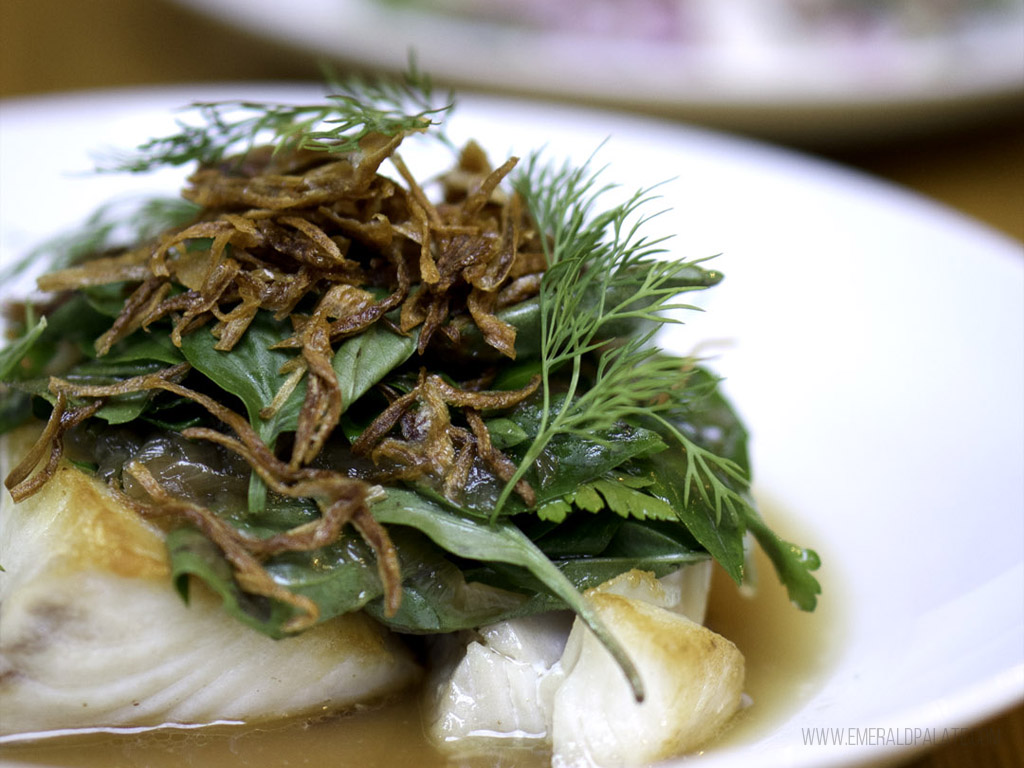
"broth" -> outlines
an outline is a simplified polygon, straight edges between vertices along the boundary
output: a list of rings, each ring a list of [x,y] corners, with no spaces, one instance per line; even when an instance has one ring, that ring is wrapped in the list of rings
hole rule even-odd
[[[307,719],[274,725],[252,726],[209,726],[191,729],[161,729],[132,734],[96,734],[56,737],[32,743],[3,745],[0,755],[23,766],[59,766],[69,768],[172,768],[215,765],[219,768],[326,765],[336,768],[389,768],[396,765],[415,765],[419,768],[479,768],[496,765],[494,755],[479,764],[467,759],[445,758],[428,742],[421,726],[418,691],[393,701],[314,721]],[[840,598],[833,582],[823,583],[823,597],[815,613],[804,613],[791,606],[766,557],[757,550],[758,590],[753,597],[744,597],[721,571],[714,577],[706,624],[735,643],[746,658],[746,692],[754,703],[735,717],[725,733],[705,751],[756,739],[810,697],[837,652],[839,627],[834,618]],[[548,756],[541,752],[513,751],[501,755],[500,768],[538,768],[548,765]],[[773,526],[785,537],[787,532],[772,513]]]

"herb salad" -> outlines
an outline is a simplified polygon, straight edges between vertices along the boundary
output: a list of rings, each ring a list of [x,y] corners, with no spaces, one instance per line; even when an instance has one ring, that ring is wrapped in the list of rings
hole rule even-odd
[[[65,457],[109,480],[139,513],[165,527],[175,583],[186,597],[190,577],[200,578],[224,598],[224,609],[256,630],[275,637],[296,633],[337,614],[363,610],[399,632],[438,634],[567,606],[588,622],[630,674],[629,650],[620,648],[579,593],[633,568],[663,573],[709,557],[742,582],[747,531],[763,546],[799,608],[814,609],[816,555],[775,537],[750,498],[745,429],[699,360],[666,355],[652,342],[687,292],[712,288],[722,277],[706,263],[665,261],[662,243],[643,236],[648,189],[604,210],[606,186],[592,168],[547,163],[541,153],[493,167],[480,146],[462,147],[433,197],[400,159],[401,141],[422,133],[449,145],[428,83],[414,72],[404,85],[341,83],[325,104],[306,107],[251,103],[200,105],[204,125],[149,144],[117,163],[125,171],[195,163],[181,200],[149,202],[140,212],[138,241],[111,247],[103,237],[114,225],[102,218],[38,280],[46,298],[8,308],[17,336],[2,354],[3,427],[13,428],[29,410],[46,423],[39,440],[5,481],[16,501],[33,495]]]

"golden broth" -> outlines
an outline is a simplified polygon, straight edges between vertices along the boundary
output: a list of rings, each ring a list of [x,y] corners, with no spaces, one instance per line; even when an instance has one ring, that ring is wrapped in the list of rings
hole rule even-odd
[[[419,768],[473,768],[496,765],[492,755],[479,764],[466,760],[446,759],[427,742],[421,723],[418,691],[389,703],[315,721],[304,720],[265,726],[210,726],[201,728],[152,730],[130,735],[95,734],[54,738],[34,743],[0,746],[0,755],[26,765],[96,768],[173,768],[214,765],[219,768],[320,765],[336,768],[391,768],[397,765],[415,765]],[[821,676],[836,655],[839,627],[834,617],[840,596],[831,581],[823,585],[824,595],[816,612],[809,614],[793,608],[765,556],[757,550],[758,589],[753,597],[744,597],[724,573],[715,574],[706,624],[735,643],[746,657],[746,691],[754,703],[737,716],[724,734],[708,750],[756,739],[813,694]],[[539,768],[548,764],[548,755],[536,752],[513,752],[502,756],[501,768]],[[770,516],[783,537],[791,535],[778,525],[778,515]]]

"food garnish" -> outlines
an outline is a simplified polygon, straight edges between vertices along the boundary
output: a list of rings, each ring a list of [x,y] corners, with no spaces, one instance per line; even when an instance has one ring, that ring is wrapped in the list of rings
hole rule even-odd
[[[11,430],[30,412],[46,423],[38,439],[5,481],[16,502],[34,495],[66,460],[102,478],[142,516],[164,528],[175,585],[187,600],[190,576],[207,582],[233,617],[274,638],[299,633],[340,614],[363,611],[400,633],[448,633],[562,608],[574,610],[613,655],[639,701],[645,688],[631,660],[581,593],[637,568],[660,576],[711,557],[737,582],[744,581],[747,532],[764,548],[797,607],[813,611],[818,593],[816,554],[776,537],[757,511],[751,493],[745,428],[700,359],[672,355],[655,346],[657,333],[692,307],[679,298],[716,285],[723,277],[705,261],[667,261],[664,241],[644,235],[653,187],[606,205],[614,190],[591,165],[552,164],[540,152],[493,165],[480,144],[453,148],[442,127],[452,102],[438,102],[427,77],[412,69],[402,84],[334,81],[327,101],[314,105],[231,102],[195,105],[199,119],[107,167],[140,173],[161,166],[195,164],[179,200],[147,200],[137,219],[111,220],[107,209],[76,240],[62,238],[38,284],[43,296],[7,305],[13,340],[0,354],[0,428]],[[454,155],[451,171],[429,182],[417,178],[398,152],[403,142],[433,138]],[[111,244],[109,235],[134,228],[137,239]]]

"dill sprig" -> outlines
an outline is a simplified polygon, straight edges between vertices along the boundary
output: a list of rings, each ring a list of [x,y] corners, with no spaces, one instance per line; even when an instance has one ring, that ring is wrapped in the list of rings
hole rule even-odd
[[[700,288],[680,279],[696,262],[656,260],[665,238],[650,239],[639,232],[655,216],[640,213],[653,198],[654,188],[640,189],[622,203],[596,214],[599,202],[615,185],[599,185],[600,171],[592,172],[589,161],[580,167],[545,165],[534,153],[516,184],[546,237],[547,268],[540,291],[542,404],[539,430],[495,507],[497,516],[515,484],[556,436],[573,436],[589,440],[619,422],[634,419],[657,419],[678,439],[687,457],[685,499],[694,487],[720,518],[723,512],[735,517],[748,503],[726,478],[747,484],[746,474],[738,465],[700,447],[673,425],[667,414],[679,406],[671,394],[680,390],[691,362],[663,356],[651,341],[664,324],[680,322],[668,312],[696,307],[674,301],[681,292]],[[604,331],[622,321],[643,321],[648,330],[612,342]],[[583,356],[599,350],[596,371],[584,382]],[[627,296],[618,302],[608,297]],[[559,373],[557,395],[554,378]]]
[[[48,239],[0,271],[0,284],[5,284],[30,270],[35,274],[63,269],[104,251],[151,240],[171,227],[183,225],[195,217],[199,209],[195,204],[181,198],[162,196],[117,198],[99,207],[77,227]]]
[[[431,78],[417,69],[413,61],[401,79],[328,76],[326,101],[315,104],[290,104],[241,100],[193,103],[188,109],[198,113],[198,125],[178,120],[179,133],[143,142],[135,152],[113,157],[101,170],[143,172],[166,166],[179,166],[192,163],[212,164],[261,144],[272,144],[276,151],[306,150],[345,153],[358,149],[361,140],[369,134],[396,135],[400,133],[424,131],[441,124],[444,114],[453,107],[452,94],[440,102],[436,97]],[[447,143],[443,130],[437,136]]]

